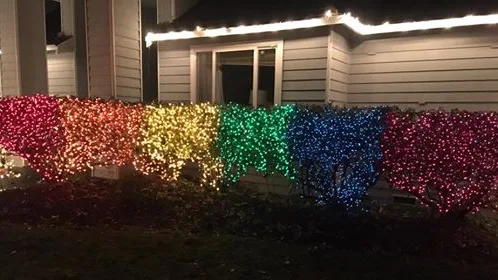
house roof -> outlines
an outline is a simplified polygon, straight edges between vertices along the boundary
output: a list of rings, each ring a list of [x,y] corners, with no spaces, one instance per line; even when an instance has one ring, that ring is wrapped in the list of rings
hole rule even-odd
[[[297,20],[320,17],[326,10],[336,8],[340,13],[349,12],[358,17],[366,24],[379,24],[387,21],[394,22],[416,21],[434,19],[465,16],[469,14],[488,14],[498,12],[498,0],[466,0],[456,4],[456,0],[419,0],[415,1],[409,0],[248,0],[201,0],[194,7],[171,23],[158,25],[157,32],[192,30],[197,26],[208,28],[213,28],[225,26],[236,26],[242,24],[249,25],[291,20]]]

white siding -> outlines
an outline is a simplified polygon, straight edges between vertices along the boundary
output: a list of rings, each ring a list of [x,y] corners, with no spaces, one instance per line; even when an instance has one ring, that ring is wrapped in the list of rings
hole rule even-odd
[[[348,86],[350,69],[350,55],[351,49],[349,44],[345,38],[339,33],[332,31],[331,34],[329,49],[329,67],[330,71],[329,76],[329,102],[335,105],[344,105],[347,101]]]
[[[58,96],[62,96],[71,95],[76,96],[76,89],[75,66],[75,61],[74,52],[65,52],[67,53],[52,54],[48,54],[47,56],[48,76],[49,94]]]
[[[296,39],[284,39],[283,52],[282,95],[282,104],[298,103],[315,104],[323,104],[327,98],[326,93],[327,60],[328,50],[328,35],[323,35]],[[190,45],[201,46],[200,42],[184,41],[178,42],[158,42],[158,49],[159,101],[176,103],[185,102],[190,102]],[[283,40],[279,37],[262,35],[253,39],[247,39],[231,37],[219,38],[214,43],[212,39],[206,40],[206,44],[244,44],[252,42],[278,40]]]
[[[159,83],[159,100],[174,103],[190,103],[190,49],[188,45],[176,45],[173,43],[159,43],[158,48],[158,55],[159,63],[158,67]]]
[[[90,96],[96,96],[104,98],[114,97],[121,100],[137,102],[142,100],[141,25],[140,0],[122,0],[118,1],[86,0],[87,18],[87,45],[89,86]]]
[[[15,33],[16,28],[15,11],[15,4],[13,0],[11,1],[0,1],[0,32],[2,40],[1,45],[2,52],[1,59],[1,67],[0,67],[2,74],[1,78],[2,80],[2,96],[18,96],[20,91],[19,86],[19,79],[17,69],[17,37]]]
[[[121,0],[114,6],[114,23],[115,31],[114,38],[115,64],[116,86],[116,98],[128,101],[133,101],[137,102],[142,100],[142,91],[141,32],[140,0]]]
[[[2,57],[0,54],[0,97],[4,96],[2,94],[3,87],[2,86],[2,69],[1,65],[2,61]],[[1,39],[0,41],[0,50],[1,48]]]
[[[315,37],[291,40],[284,40],[283,70],[282,99],[282,104],[297,103],[304,103],[308,104],[319,103],[323,103],[326,99],[326,89],[327,61],[329,36]]]
[[[456,108],[472,110],[498,110],[498,37],[495,29],[480,31],[457,32],[435,35],[415,36],[390,39],[380,39],[365,41],[352,51],[348,93],[348,103],[355,105],[377,105],[381,104],[396,105],[421,109],[446,108]]]
[[[111,20],[110,5],[109,1],[97,0],[86,0],[87,30],[88,79],[89,81],[88,87],[90,96],[94,97],[109,98],[113,96],[113,86],[114,82],[110,73],[112,73],[111,46]]]

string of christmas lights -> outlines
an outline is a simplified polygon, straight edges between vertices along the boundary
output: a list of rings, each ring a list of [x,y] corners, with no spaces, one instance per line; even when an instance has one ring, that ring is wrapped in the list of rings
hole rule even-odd
[[[147,175],[155,174],[167,181],[176,181],[180,175],[182,170],[188,162],[196,163],[202,172],[201,183],[212,186],[217,187],[220,180],[222,165],[214,153],[214,142],[217,136],[219,123],[219,106],[204,104],[198,105],[169,105],[147,106],[144,119],[144,123],[141,129],[141,136],[137,154],[134,161],[136,169]]]
[[[349,208],[357,207],[365,195],[368,187],[374,184],[379,174],[381,157],[380,142],[384,127],[383,123],[384,109],[377,108],[371,109],[343,109],[331,107],[323,108],[302,108],[298,110],[291,122],[288,134],[288,139],[291,153],[297,164],[298,175],[294,181],[294,185],[301,193],[314,196],[319,204],[337,205]]]
[[[58,100],[53,97],[42,95],[35,95],[31,96],[15,97],[4,98],[0,100],[0,141],[0,145],[10,152],[15,154],[27,160],[30,166],[43,178],[49,181],[53,181],[57,179],[54,175],[52,163],[56,154],[64,146],[64,138],[62,130],[61,119]]]
[[[7,159],[8,153],[3,147],[0,147],[0,179],[20,178],[21,174],[20,173],[13,170],[14,164],[13,165],[13,160],[9,160]]]
[[[292,164],[286,137],[290,119],[291,119],[295,112],[295,106],[278,106],[271,109],[260,108],[254,109],[237,105],[229,105],[224,107],[221,113],[221,121],[218,136],[217,145],[220,158],[224,164],[223,175],[223,179],[226,184],[232,184],[237,182],[243,175],[247,174],[250,166],[265,175],[270,175],[278,173],[283,175],[289,179],[293,178]]]
[[[383,161],[383,171],[392,187],[405,191],[415,196],[425,205],[443,214],[462,213],[492,206],[498,195],[498,112],[435,111],[414,113],[380,108],[344,109],[329,107],[317,109],[292,106],[278,106],[271,109],[254,109],[237,105],[217,106],[208,104],[143,106],[116,101],[64,99],[41,95],[0,99],[0,147],[25,159],[46,181],[62,182],[75,174],[97,166],[133,164],[143,174],[155,174],[168,181],[175,181],[189,162],[195,163],[201,169],[201,183],[215,187],[221,182],[234,184],[252,168],[265,175],[282,174],[303,192],[316,197],[319,204],[335,204],[350,208],[358,206],[368,187],[374,184],[379,173],[379,160]],[[3,149],[0,153],[0,176],[18,176],[11,171]]]
[[[498,193],[498,116],[497,112],[435,111],[415,113],[393,111],[387,115],[387,126],[382,145],[383,153],[383,168],[387,178],[392,187],[405,191],[417,197],[423,204],[432,208],[443,214],[461,214],[470,211],[476,211],[481,208],[491,206]]]
[[[98,166],[116,165],[121,166],[131,163],[134,156],[134,150],[137,146],[139,133],[142,122],[142,113],[143,109],[141,105],[128,105],[118,100],[106,101],[99,99],[91,99],[81,100],[74,98],[59,99],[61,127],[64,143],[58,150],[52,162],[48,163],[52,166],[52,177],[57,181],[63,181],[76,174]]]

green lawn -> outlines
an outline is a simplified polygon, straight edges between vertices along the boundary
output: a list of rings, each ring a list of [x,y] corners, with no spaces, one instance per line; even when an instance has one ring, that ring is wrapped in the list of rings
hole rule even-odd
[[[261,239],[244,238],[228,235],[191,235],[146,229],[138,227],[116,230],[105,228],[78,229],[61,226],[55,227],[42,226],[38,227],[7,223],[1,223],[0,228],[0,279],[199,279],[498,279],[498,264],[470,264],[463,261],[423,258],[391,253],[343,251],[313,246],[295,245]]]

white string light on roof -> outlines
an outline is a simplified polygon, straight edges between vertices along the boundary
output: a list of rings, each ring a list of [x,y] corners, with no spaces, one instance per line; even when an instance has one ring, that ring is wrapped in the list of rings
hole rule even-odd
[[[165,33],[155,33],[149,32],[145,38],[147,46],[151,46],[153,42],[208,37],[213,37],[233,35],[239,35],[282,31],[331,25],[342,24],[347,26],[360,35],[367,35],[411,31],[469,26],[498,24],[498,14],[475,16],[471,15],[463,17],[413,22],[399,23],[392,24],[388,23],[377,25],[373,25],[363,24],[358,18],[354,17],[349,13],[340,15],[336,15],[329,9],[323,17],[304,20],[282,22],[274,23],[232,27],[226,27],[210,29],[204,29],[198,26],[195,31],[173,31]]]
[[[471,15],[463,17],[434,20],[389,24],[391,23],[386,23],[379,25],[367,25],[362,23],[359,19],[352,16],[348,13],[340,16],[339,23],[347,26],[359,34],[363,35],[367,35],[388,33],[403,32],[434,29],[459,27],[481,25],[485,25],[498,24],[498,14],[485,15],[481,16],[475,16]]]
[[[298,29],[303,28],[310,28],[328,25],[330,25],[331,17],[324,17],[322,18],[317,18],[305,20],[292,21],[254,25],[242,25],[235,27],[226,27],[211,29],[203,29],[198,26],[195,31],[183,31],[175,32],[175,31],[164,33],[153,33],[149,32],[146,37],[147,46],[149,46],[156,41],[164,41],[184,39],[189,39],[203,37],[215,37],[233,35],[255,34],[256,33],[273,32]]]

